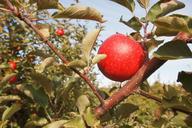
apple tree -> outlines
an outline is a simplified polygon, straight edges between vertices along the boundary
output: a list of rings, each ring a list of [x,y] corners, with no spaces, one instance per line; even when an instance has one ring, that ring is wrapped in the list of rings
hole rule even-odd
[[[64,128],[109,127],[147,127],[192,127],[192,89],[191,85],[192,81],[192,73],[183,71],[178,74],[178,82],[182,82],[180,86],[170,85],[162,85],[158,82],[153,86],[150,87],[146,79],[161,66],[169,60],[178,59],[192,58],[192,53],[188,45],[192,42],[192,17],[182,14],[170,13],[185,7],[185,3],[177,0],[161,0],[150,6],[150,0],[111,0],[111,4],[118,4],[126,8],[134,14],[135,6],[137,3],[147,13],[142,17],[138,17],[134,15],[127,22],[121,17],[120,22],[133,29],[133,32],[128,35],[123,35],[117,38],[106,41],[110,44],[115,44],[114,46],[108,45],[96,55],[92,52],[98,47],[97,43],[97,39],[103,27],[102,23],[106,22],[99,11],[91,7],[87,7],[79,4],[73,4],[67,7],[57,0],[0,0],[0,90],[0,127],[31,128],[41,127],[46,128]],[[114,85],[104,88],[98,88],[96,73],[92,70],[97,62],[101,71],[108,77],[110,72],[115,69],[118,73],[111,77],[114,80],[126,80],[125,84],[121,87]],[[122,46],[118,50],[129,54],[127,58],[125,53],[118,56],[120,62],[116,68],[113,64],[117,63],[110,56],[107,49],[120,46],[123,40],[127,42],[129,49],[123,50]],[[88,31],[86,26],[73,19],[96,21],[97,23],[94,30]],[[162,36],[173,37],[171,41],[162,40],[158,40]],[[129,66],[135,71],[130,74],[129,69],[121,71]],[[122,73],[128,75],[125,79],[118,75]],[[115,55],[121,52],[110,50]],[[135,68],[132,68],[136,65],[140,65]],[[137,59],[139,63],[135,63]],[[126,51],[131,49],[131,52]],[[149,54],[152,54],[152,58]]]

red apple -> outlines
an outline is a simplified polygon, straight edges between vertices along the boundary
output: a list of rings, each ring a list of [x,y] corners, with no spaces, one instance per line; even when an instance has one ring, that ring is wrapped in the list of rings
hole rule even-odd
[[[14,70],[18,67],[17,66],[16,62],[12,61],[9,61],[8,63],[10,68],[13,70]]]
[[[14,84],[17,80],[17,76],[14,76],[10,78],[9,81],[10,84]]]
[[[98,64],[98,66],[101,72],[107,77],[112,80],[121,82],[129,79],[137,72],[144,62],[145,58],[145,56],[144,51],[142,47],[138,42],[131,38],[125,35],[121,34],[114,34],[104,41],[102,45],[101,45],[99,49],[98,54],[106,54],[107,56],[105,59],[101,60]]]
[[[56,35],[59,36],[63,36],[64,34],[64,29],[62,28],[58,28],[56,31]]]

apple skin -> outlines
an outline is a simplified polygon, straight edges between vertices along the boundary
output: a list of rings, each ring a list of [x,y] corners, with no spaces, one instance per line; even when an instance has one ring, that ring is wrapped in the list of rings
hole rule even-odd
[[[122,82],[131,78],[139,69],[143,64],[145,59],[145,55],[144,51],[142,47],[138,42],[131,38],[125,35],[121,34],[114,34],[105,40],[98,50],[98,54],[106,54],[107,56],[106,58],[102,60],[98,63],[98,67],[103,74],[108,78],[115,81],[119,81]]]
[[[16,62],[12,61],[9,61],[8,63],[10,68],[13,70],[14,70],[18,67],[17,66]]]
[[[58,28],[55,33],[56,33],[57,36],[63,36],[64,34],[64,29],[62,28]]]
[[[14,76],[9,79],[9,84],[14,84],[17,80],[17,76]]]

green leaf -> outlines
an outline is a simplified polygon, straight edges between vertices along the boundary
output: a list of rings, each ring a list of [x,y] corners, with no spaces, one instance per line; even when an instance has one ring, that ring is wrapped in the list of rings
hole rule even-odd
[[[103,88],[99,88],[98,93],[99,91],[99,93],[103,99],[106,99],[110,97],[110,94],[109,89]]]
[[[7,120],[5,121],[0,121],[0,128],[7,128],[7,125],[9,121]]]
[[[116,116],[117,114],[118,118],[126,118],[130,116],[130,114],[134,112],[139,109],[138,106],[137,106],[133,104],[128,103],[124,103],[122,104],[118,107],[116,111]]]
[[[29,3],[32,4],[36,3],[37,0],[29,0]]]
[[[192,85],[191,87],[192,79],[192,73],[191,72],[187,72],[181,71],[183,72],[180,72],[178,76],[177,81],[182,83],[182,86],[186,91],[191,92],[192,92]]]
[[[153,38],[149,40],[145,43],[148,50],[149,51],[153,50],[155,48],[159,45],[163,43],[165,41],[161,40],[157,40]]]
[[[128,21],[124,21],[121,16],[120,21],[121,22],[130,27],[136,31],[140,31],[140,30],[142,26],[142,25],[138,18],[134,16],[135,17],[133,17]]]
[[[161,17],[156,20],[155,21],[154,23],[156,26],[165,30],[165,29],[169,31],[175,32],[179,32],[184,31],[182,32],[192,33],[192,24],[191,26],[192,21],[192,17],[190,17],[182,15],[170,15],[172,16],[167,16]]]
[[[30,0],[31,3],[33,3],[37,2],[38,10],[49,9],[58,9],[59,5],[59,4],[58,0]]]
[[[0,25],[0,33],[3,33],[3,26]]]
[[[47,119],[43,118],[39,118],[41,119],[32,120],[28,121],[25,125],[24,128],[28,128],[41,127],[47,124],[48,123]]]
[[[40,105],[41,106],[46,107],[48,104],[49,97],[47,96],[43,88],[40,88],[36,89],[29,85],[25,87],[31,92],[31,93],[33,97],[33,99],[35,102],[36,103]]]
[[[100,123],[99,119],[98,121],[97,119],[92,111],[90,107],[88,107],[85,112],[83,116],[85,121],[86,121],[86,124],[90,127],[97,127]]]
[[[157,18],[161,16],[165,16],[167,14],[174,11],[185,7],[185,6],[182,2],[175,0],[162,1],[164,0],[160,1],[153,5],[148,12],[147,16],[147,20],[154,22],[153,21]]]
[[[137,1],[141,7],[146,9],[149,5],[150,0],[137,0]]]
[[[140,89],[144,91],[149,92],[150,88],[150,86],[147,80],[146,80],[140,85]]]
[[[6,96],[0,96],[0,105],[2,102],[13,101],[20,101],[21,99],[19,96],[15,95],[8,95]]]
[[[50,25],[48,24],[36,24],[35,26],[41,33],[44,37],[48,38],[50,35]]]
[[[20,110],[22,105],[20,103],[16,103],[14,104],[13,104],[4,111],[2,117],[2,121],[5,121],[12,117],[16,112]]]
[[[6,74],[6,76],[2,78],[1,82],[0,80],[0,85],[2,85],[9,81],[12,77],[16,76],[16,73],[12,73],[10,74]]]
[[[62,70],[66,75],[71,76],[73,73],[71,69],[65,65],[59,65],[60,69],[62,69]]]
[[[192,33],[192,17],[190,16],[179,14],[172,14],[174,15],[170,15],[170,17],[177,17],[185,20],[185,24],[186,22],[188,29],[189,27],[189,32]]]
[[[79,96],[77,100],[76,105],[78,107],[80,114],[83,114],[86,109],[90,104],[90,102],[87,96],[86,95],[83,95]]]
[[[188,126],[192,127],[192,116],[190,115],[188,115],[185,120],[185,122]]]
[[[135,8],[135,4],[134,0],[110,0],[117,3],[125,7],[131,11],[132,12],[133,12]]]
[[[170,121],[173,122],[177,127],[181,127],[185,128],[189,127],[185,121],[187,118],[187,114],[181,113],[182,112],[177,112],[177,115]]]
[[[172,98],[177,96],[178,94],[177,90],[173,87],[169,85],[165,85],[167,86],[164,86],[163,90],[164,88],[164,96],[166,97],[163,97],[169,100],[173,99]]]
[[[160,47],[159,47],[157,51],[154,52],[154,56],[160,59],[165,60],[177,59],[192,58],[192,53],[186,43],[180,40],[173,40],[175,41],[171,41],[166,43]]]
[[[68,79],[65,84],[65,88],[62,90],[60,95],[63,99],[67,99],[69,95],[70,90],[74,87],[75,87],[76,84],[74,83],[77,83],[78,78],[71,76],[73,77],[69,77],[69,81]]]
[[[153,121],[152,125],[153,125],[154,128],[161,128],[168,123],[168,120],[164,119],[165,118],[160,118],[160,119]]]
[[[86,128],[84,121],[81,116],[77,116],[76,118],[70,120],[62,126],[64,126],[64,128]]]
[[[155,31],[155,35],[158,36],[176,36],[178,33],[178,31],[173,30],[161,27],[157,27]]]
[[[102,23],[103,22],[105,21],[102,18],[102,17],[101,13],[96,10],[97,9],[92,8],[79,5],[73,5],[69,7],[62,11],[59,11],[57,12],[52,15],[54,19],[55,18],[63,18],[78,19],[83,19],[94,20]]]
[[[141,41],[142,39],[142,37],[140,33],[138,32],[132,32],[130,35],[133,39],[137,41]]]
[[[24,93],[24,94],[32,99],[33,99],[33,96],[29,89],[27,89],[25,85],[21,84],[17,84],[16,87],[20,92]]]
[[[190,97],[185,96],[187,97],[181,96],[183,97],[174,97],[170,100],[164,99],[162,101],[162,106],[165,108],[173,108],[186,111],[191,112],[192,112],[192,105],[190,99]]]
[[[40,73],[44,72],[45,69],[50,66],[55,62],[55,58],[53,57],[49,57],[45,59],[44,59],[40,65],[36,65],[35,68],[36,72]]]
[[[0,64],[0,69],[6,69],[10,67],[7,63],[4,63]]]
[[[60,128],[68,121],[66,120],[58,120],[60,121],[55,121],[50,123],[43,127],[44,128]]]
[[[43,88],[48,96],[50,97],[54,97],[54,93],[52,88],[54,87],[54,86],[51,80],[49,79],[45,76],[39,73],[31,73],[31,77],[35,83],[40,85],[42,88],[43,86]]]
[[[45,53],[45,51],[38,49],[35,50],[30,52],[28,55],[34,55],[39,56],[43,58],[48,58],[49,56],[49,54]]]
[[[83,68],[87,66],[86,62],[82,60],[76,60],[72,61],[65,65],[68,67],[71,68]]]
[[[95,56],[94,57],[92,60],[92,64],[95,64],[106,58],[108,56],[105,54],[98,54]]]
[[[91,51],[93,48],[96,42],[98,36],[101,30],[101,28],[97,29],[95,29],[92,31],[86,34],[87,35],[83,38],[82,45],[81,49],[85,58],[88,63],[89,61]]]

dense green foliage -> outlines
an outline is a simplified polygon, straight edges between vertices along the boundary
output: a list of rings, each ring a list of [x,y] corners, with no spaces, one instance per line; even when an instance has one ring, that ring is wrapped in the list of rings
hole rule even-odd
[[[12,0],[11,3],[26,17],[30,19],[36,28],[65,56],[69,63],[63,64],[57,55],[47,46],[46,41],[41,39],[38,34],[15,15],[11,13],[5,2],[1,0],[0,3],[0,128],[7,128],[11,127],[18,128],[37,128],[41,127],[46,128],[58,128],[63,127],[68,128],[101,127],[109,128],[113,127],[127,128],[131,127],[138,128],[154,128],[158,127],[163,128],[187,128],[192,127],[192,102],[191,73],[181,72],[178,76],[178,81],[184,85],[165,85],[157,82],[151,87],[145,82],[140,87],[147,96],[143,97],[139,92],[133,92],[133,94],[120,103],[98,120],[94,115],[94,108],[99,105],[99,101],[88,86],[86,82],[70,69],[76,69],[88,76],[93,83],[97,86],[96,79],[96,74],[93,70],[95,64],[106,57],[105,55],[94,55],[92,51],[96,49],[97,45],[96,41],[100,31],[101,31],[100,24],[91,32],[87,32],[87,27],[71,19],[87,19],[97,21],[101,23],[104,22],[101,14],[95,9],[77,5],[72,5],[68,8],[64,7],[56,0]],[[137,0],[139,5],[144,9],[148,8],[148,12],[145,18],[132,17],[129,21],[124,21],[122,17],[119,21],[134,29],[130,35],[138,41],[144,41],[144,45],[148,51],[162,43],[162,41],[156,39],[157,36],[174,36],[181,31],[188,35],[192,34],[191,17],[177,14],[169,16],[166,15],[171,12],[184,7],[184,3],[175,0],[167,1],[159,1],[149,9],[149,4],[149,0]],[[162,60],[192,58],[192,54],[187,44],[180,40],[167,42],[162,46],[152,55]],[[97,88],[103,98],[107,98],[120,88],[117,84],[104,88]],[[111,0],[121,5],[134,12],[136,1],[130,0]],[[156,26],[154,30],[142,36],[140,32],[149,23]],[[54,32],[59,28],[63,28],[65,32],[64,36],[59,36]],[[9,64],[10,60],[17,63],[16,70],[12,69]],[[154,95],[158,99],[150,98]],[[50,11],[49,9],[56,9]]]

